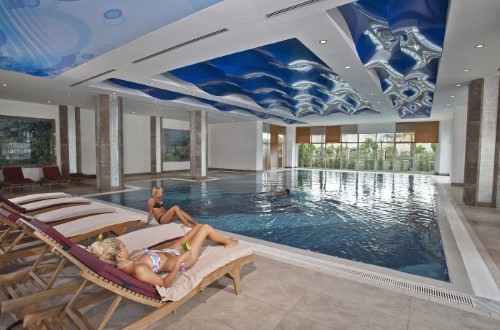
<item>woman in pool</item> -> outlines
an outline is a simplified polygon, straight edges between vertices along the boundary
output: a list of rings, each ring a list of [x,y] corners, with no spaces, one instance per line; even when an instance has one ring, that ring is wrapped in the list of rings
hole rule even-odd
[[[180,207],[176,205],[173,206],[167,210],[163,206],[164,202],[162,197],[163,193],[163,189],[157,185],[152,188],[152,197],[148,201],[148,212],[147,225],[154,218],[161,224],[167,224],[173,221],[177,218],[184,223],[187,227],[193,228],[197,223],[187,213],[180,209]]]
[[[169,287],[173,282],[177,273],[182,272],[195,264],[201,252],[202,245],[206,239],[222,244],[226,247],[232,247],[237,245],[238,241],[232,238],[228,238],[207,224],[198,224],[193,228],[185,236],[172,245],[169,249],[151,250],[144,248],[140,250],[135,250],[130,253],[121,241],[116,238],[109,238],[105,239],[101,242],[97,241],[92,244],[90,249],[93,254],[103,261],[114,265],[126,273],[146,283],[163,287]],[[182,244],[187,240],[190,245],[190,250],[182,254]],[[160,272],[169,272],[167,276],[163,278],[156,274]]]

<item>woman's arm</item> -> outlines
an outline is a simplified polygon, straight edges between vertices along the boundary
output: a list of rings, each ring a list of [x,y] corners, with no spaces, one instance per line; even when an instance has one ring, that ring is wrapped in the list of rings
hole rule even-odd
[[[153,211],[153,207],[155,203],[154,198],[150,198],[148,201],[148,215],[147,219],[146,224],[149,224],[152,219],[154,218]]]
[[[181,256],[177,257],[177,259],[172,271],[170,271],[168,275],[163,278],[163,282],[162,286],[166,288],[170,287],[175,279],[176,275],[178,272],[182,263],[189,259],[191,255],[191,251],[187,251],[187,252],[182,254]]]

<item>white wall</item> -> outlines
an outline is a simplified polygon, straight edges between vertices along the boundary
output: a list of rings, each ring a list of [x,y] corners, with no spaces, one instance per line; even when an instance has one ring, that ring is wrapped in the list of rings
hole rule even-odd
[[[452,123],[451,154],[451,163],[450,180],[452,184],[463,184],[464,182],[465,151],[466,146],[467,112],[467,106],[459,106],[455,108],[454,119]]]
[[[287,167],[297,167],[298,165],[298,150],[296,142],[296,130],[295,126],[287,126],[286,129],[286,139],[285,146],[286,158],[284,166]]]
[[[262,132],[263,126],[262,122],[233,122],[229,123],[210,124],[209,127],[208,149],[209,155],[209,168],[218,168],[240,170],[260,171],[263,167],[262,150]]]
[[[182,121],[164,118],[162,118],[162,129],[171,129],[186,130],[190,130],[189,121]],[[186,170],[190,170],[190,168],[190,161],[184,162],[162,162],[162,171]]]
[[[435,167],[436,174],[443,175],[450,175],[451,150],[452,146],[451,141],[451,121],[447,120],[448,121],[440,121],[439,126],[439,140],[436,161],[436,169]]]
[[[54,105],[20,102],[0,99],[0,114],[8,116],[37,118],[50,119],[55,119],[56,146],[55,150],[56,154],[57,164],[60,165],[60,144],[59,133],[60,129],[59,122],[59,110],[58,106]],[[23,166],[23,173],[25,177],[34,180],[39,180],[43,176],[41,168],[37,167],[27,167]],[[0,174],[3,181],[3,174]]]
[[[96,153],[95,118],[95,112],[92,110],[80,109],[80,116],[81,138],[81,172],[88,174],[96,174]]]
[[[124,174],[145,173],[150,173],[151,169],[151,148],[150,117],[124,114],[123,119],[123,148],[124,170]]]

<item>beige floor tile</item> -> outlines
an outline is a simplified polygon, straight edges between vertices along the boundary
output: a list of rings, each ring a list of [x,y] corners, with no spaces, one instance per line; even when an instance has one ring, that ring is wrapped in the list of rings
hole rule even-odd
[[[292,313],[290,313],[283,319],[281,323],[274,328],[276,330],[302,330],[306,329],[313,330],[329,330],[337,328],[335,324],[328,325],[328,326],[316,323],[310,320],[299,316]]]

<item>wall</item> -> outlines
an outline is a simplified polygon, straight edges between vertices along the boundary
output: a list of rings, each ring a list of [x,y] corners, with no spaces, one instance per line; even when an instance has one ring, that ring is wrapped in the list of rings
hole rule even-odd
[[[436,158],[436,165],[435,170],[436,174],[443,175],[450,175],[451,147],[452,146],[451,141],[451,121],[440,121],[439,126],[439,140],[437,153]]]
[[[151,150],[150,146],[151,142],[150,134],[150,117],[125,114],[123,116],[123,146],[124,170],[124,174],[146,173],[150,173],[151,169]]]
[[[164,118],[162,118],[162,129],[169,129],[188,130],[190,129],[188,121],[182,121]],[[190,161],[184,162],[162,162],[162,171],[188,170],[190,169]],[[149,147],[149,141],[148,144]]]
[[[51,119],[55,119],[56,145],[55,151],[56,153],[56,161],[59,166],[60,164],[60,144],[59,133],[60,129],[59,122],[59,109],[57,105],[53,105],[22,102],[13,101],[0,99],[0,114],[8,116],[25,117],[36,118]],[[38,181],[43,176],[41,168],[37,167],[23,167],[23,173],[26,178]],[[3,175],[0,171],[1,177],[3,181]]]
[[[261,171],[263,167],[262,150],[262,136],[263,126],[262,122],[233,122],[229,123],[210,124],[209,127],[208,149],[209,155],[208,163],[210,168],[217,168],[238,170]]]
[[[460,106],[455,108],[454,113],[454,118],[452,124],[451,153],[450,157],[451,161],[450,180],[452,184],[460,185],[464,183],[465,150],[466,141],[467,117],[467,106]]]
[[[96,144],[95,139],[95,112],[92,110],[80,109],[80,116],[81,138],[81,172],[88,174],[96,174]]]

